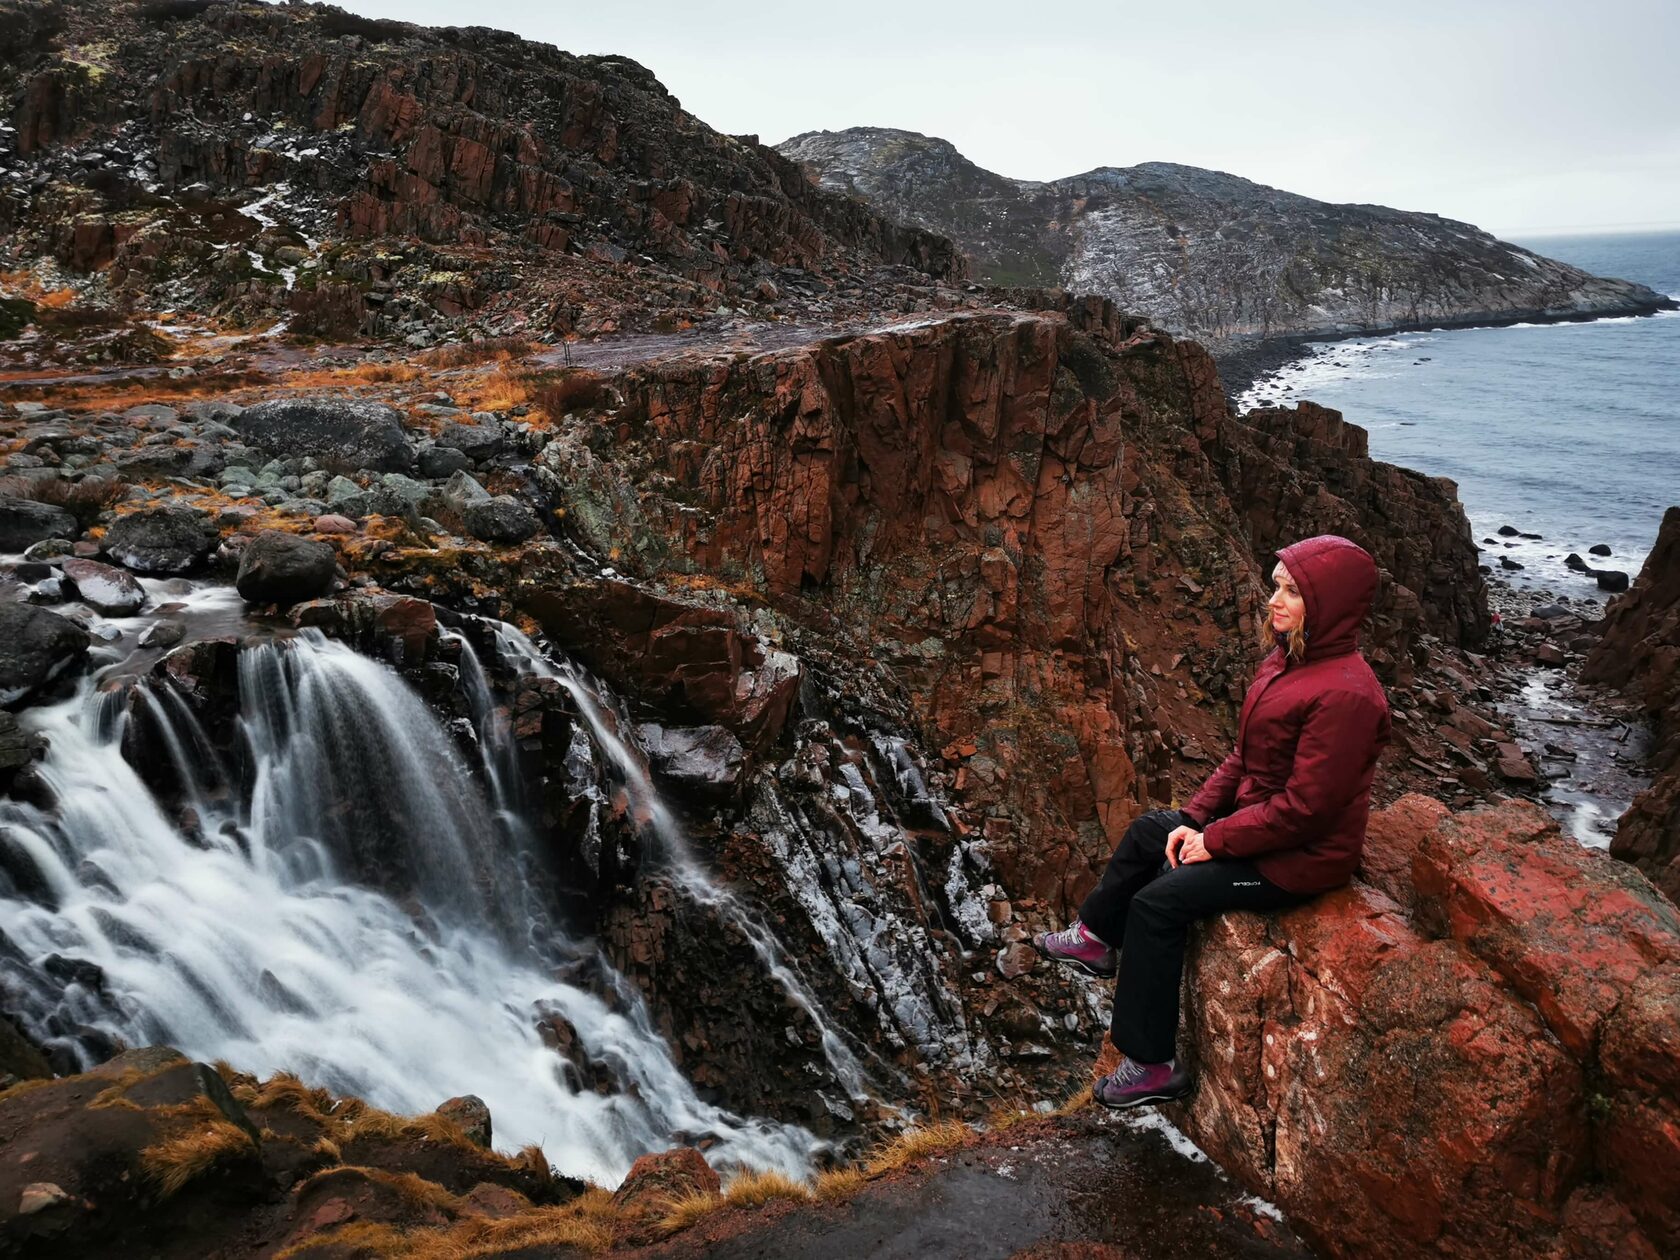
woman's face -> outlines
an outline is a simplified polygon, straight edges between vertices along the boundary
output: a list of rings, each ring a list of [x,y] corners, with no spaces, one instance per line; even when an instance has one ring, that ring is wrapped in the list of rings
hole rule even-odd
[[[1304,601],[1297,586],[1285,566],[1280,561],[1273,570],[1274,591],[1267,603],[1273,629],[1282,634],[1304,626]]]

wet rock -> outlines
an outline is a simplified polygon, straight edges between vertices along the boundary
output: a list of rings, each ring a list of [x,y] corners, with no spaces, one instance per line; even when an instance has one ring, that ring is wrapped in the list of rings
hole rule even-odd
[[[682,788],[704,794],[727,794],[737,788],[746,763],[746,751],[732,732],[720,726],[674,728],[648,723],[639,728],[652,768],[664,779]]]
[[[82,533],[74,515],[62,507],[27,499],[0,497],[0,552],[22,552],[36,544],[55,539],[75,539]]]
[[[1609,570],[1595,570],[1594,574],[1598,588],[1602,590],[1614,593],[1624,592],[1629,589],[1630,584],[1629,575],[1625,571]]]
[[[1560,666],[1565,663],[1566,657],[1562,649],[1551,643],[1541,643],[1534,651],[1534,659],[1541,664],[1551,666]]]
[[[70,619],[33,605],[18,603],[0,603],[0,704],[11,704],[49,682],[83,656],[90,642],[88,632]]]
[[[123,570],[88,559],[72,558],[65,560],[62,567],[65,577],[73,583],[79,598],[107,616],[127,616],[136,613],[145,605],[147,598],[144,588],[131,574]]]
[[[1520,532],[1514,525],[1506,524],[1499,527],[1496,532],[1500,537],[1516,537]]]
[[[510,544],[524,541],[540,531],[541,523],[535,512],[526,504],[511,496],[504,495],[477,502],[467,503],[460,511],[466,528],[474,537],[487,542]]]
[[[336,551],[327,543],[278,531],[265,531],[252,540],[242,553],[236,578],[236,587],[243,598],[250,602],[289,605],[325,594],[331,587],[339,572]]]
[[[401,471],[413,466],[414,452],[405,434],[400,413],[386,403],[320,398],[273,400],[247,407],[231,423],[244,441],[269,455],[284,457],[308,456],[348,469],[366,468],[382,471]]]
[[[1499,564],[1501,568],[1510,571],[1519,571],[1525,568],[1523,564],[1507,556],[1500,557]]]
[[[118,517],[108,529],[103,542],[105,552],[123,567],[142,573],[183,573],[195,569],[205,561],[218,543],[216,528],[207,512],[198,509],[181,507],[153,507]]]
[[[150,626],[139,635],[138,644],[144,648],[168,648],[177,644],[185,637],[185,626],[177,621],[159,621]]]
[[[60,558],[74,554],[75,545],[71,540],[60,538],[52,538],[35,543],[23,552],[25,560],[41,562]]]
[[[1613,554],[1612,548],[1608,545],[1604,544],[1596,544],[1588,548],[1590,554],[1601,557],[1606,557]]]
[[[1566,567],[1573,571],[1586,573],[1592,571],[1586,560],[1577,553],[1571,552],[1565,558],[1564,563]]]
[[[458,1125],[469,1140],[478,1146],[488,1149],[492,1144],[492,1119],[489,1109],[482,1099],[474,1095],[465,1095],[448,1100],[436,1109],[438,1115]]]
[[[1017,942],[999,951],[996,960],[996,966],[1000,975],[1007,979],[1015,979],[1032,971],[1037,966],[1038,954],[1032,946],[1024,942]]]

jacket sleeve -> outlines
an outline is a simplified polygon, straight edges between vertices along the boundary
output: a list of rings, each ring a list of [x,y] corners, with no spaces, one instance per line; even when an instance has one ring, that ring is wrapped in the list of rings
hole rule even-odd
[[[1211,856],[1241,858],[1304,845],[1326,833],[1359,791],[1366,771],[1381,742],[1383,708],[1366,696],[1339,691],[1317,697],[1306,715],[1298,738],[1289,778],[1281,790],[1203,828],[1204,845]]]
[[[1222,762],[1181,810],[1200,826],[1205,826],[1209,820],[1214,819],[1229,811],[1234,804],[1238,785],[1243,775],[1243,761],[1239,750],[1234,750]]]

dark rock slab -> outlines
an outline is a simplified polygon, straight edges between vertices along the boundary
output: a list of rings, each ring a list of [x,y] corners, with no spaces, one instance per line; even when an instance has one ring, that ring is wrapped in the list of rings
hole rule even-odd
[[[10,497],[0,497],[0,551],[20,552],[37,543],[52,539],[73,539],[80,536],[81,530],[74,516],[67,510],[56,505]]]
[[[209,514],[197,509],[178,507],[158,507],[138,511],[118,518],[108,530],[104,540],[105,553],[125,568],[144,573],[184,573],[201,565],[217,544],[217,532]]]
[[[338,573],[337,555],[331,544],[278,531],[264,531],[244,548],[236,578],[236,586],[241,596],[250,602],[289,605],[323,595],[330,589]]]
[[[367,468],[385,471],[403,471],[413,466],[414,452],[403,430],[401,414],[388,404],[342,399],[288,399],[263,402],[247,408],[230,422],[245,442],[274,457],[309,456],[347,469]]]
[[[89,643],[88,632],[69,619],[37,606],[19,603],[2,603],[0,607],[0,703],[9,704],[27,695],[52,679],[85,653]]]

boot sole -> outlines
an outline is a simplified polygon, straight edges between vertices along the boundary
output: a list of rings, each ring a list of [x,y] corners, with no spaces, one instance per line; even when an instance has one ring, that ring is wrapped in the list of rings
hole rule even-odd
[[[1035,941],[1033,944],[1036,952],[1043,958],[1050,961],[1077,968],[1096,978],[1103,979],[1113,979],[1117,974],[1117,967],[1106,970],[1100,969],[1081,960],[1049,952]]]
[[[1179,1088],[1166,1088],[1147,1094],[1134,1096],[1119,1102],[1110,1102],[1099,1096],[1093,1091],[1092,1099],[1109,1110],[1120,1111],[1151,1104],[1178,1101],[1188,1097],[1192,1090],[1187,1086]]]

